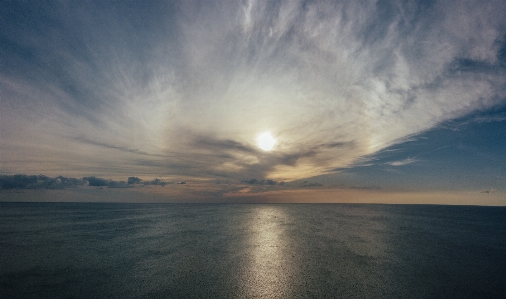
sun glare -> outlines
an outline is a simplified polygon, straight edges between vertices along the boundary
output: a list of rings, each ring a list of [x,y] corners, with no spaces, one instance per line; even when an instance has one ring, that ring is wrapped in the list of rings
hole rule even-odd
[[[266,132],[258,136],[256,140],[257,142],[258,147],[265,151],[269,151],[273,149],[274,145],[276,144],[276,140],[272,137],[270,133]]]

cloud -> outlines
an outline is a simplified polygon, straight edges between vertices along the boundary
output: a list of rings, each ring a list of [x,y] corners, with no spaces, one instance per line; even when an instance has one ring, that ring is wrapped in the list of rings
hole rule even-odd
[[[157,157],[175,157],[175,156],[156,154],[152,154],[139,150],[140,149],[131,148],[124,146],[120,146],[109,144],[106,142],[102,142],[94,140],[89,139],[84,137],[74,137],[70,139],[72,139],[76,140],[85,144],[88,144],[97,146],[108,149],[117,150],[128,153],[139,155]]]
[[[349,167],[386,148],[448,120],[506,103],[504,52],[506,48],[506,6],[503,1],[410,1],[295,1],[176,1],[115,5],[100,1],[40,4],[27,2],[3,3],[0,12],[1,67],[0,76],[3,171],[42,171],[36,162],[28,162],[30,153],[37,151],[40,160],[61,157],[50,169],[55,172],[71,169],[76,172],[92,169],[99,174],[128,172],[134,169],[151,174],[251,178],[296,179],[318,175]],[[268,130],[278,141],[275,151],[266,153],[257,150],[255,136]],[[86,161],[86,167],[74,161]]]
[[[406,159],[397,161],[387,162],[386,164],[393,166],[402,166],[413,163],[417,162],[420,160],[413,158],[408,158]]]
[[[202,148],[215,150],[222,151],[238,151],[248,153],[256,153],[259,151],[252,147],[233,140],[228,139],[224,140],[219,140],[215,139],[205,136],[198,136],[194,141],[194,146],[198,148]]]
[[[331,142],[333,143],[329,143],[321,145],[320,145],[321,147],[332,148],[350,147],[352,147],[356,144],[353,142]]]
[[[449,121],[440,125],[439,127],[452,130],[454,131],[458,131],[470,125],[475,124],[483,124],[497,122],[506,122],[506,117],[505,112],[498,115],[477,115],[463,119]]]

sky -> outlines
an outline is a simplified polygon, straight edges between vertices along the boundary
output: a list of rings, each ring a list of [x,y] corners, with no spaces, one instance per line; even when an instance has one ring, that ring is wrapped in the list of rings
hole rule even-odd
[[[126,1],[6,1],[0,2],[0,173],[60,175],[77,177],[90,176],[125,179],[130,176],[201,181],[218,179],[238,182],[255,178],[298,183],[306,181],[327,186],[365,190],[387,189],[391,190],[458,191],[506,190],[506,1]],[[262,149],[257,138],[267,132],[275,143],[270,151]]]

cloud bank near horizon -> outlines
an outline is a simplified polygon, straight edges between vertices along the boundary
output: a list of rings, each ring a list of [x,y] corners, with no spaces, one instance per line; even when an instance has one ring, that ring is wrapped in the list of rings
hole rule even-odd
[[[0,4],[0,27],[1,171],[22,173],[122,175],[126,173],[149,176],[217,177],[289,180],[320,175],[353,165],[368,156],[446,121],[477,111],[506,104],[506,4],[502,1],[275,1],[251,1],[175,1],[148,3],[136,2],[125,5],[90,1],[85,3],[64,2],[32,3],[11,1]],[[268,130],[278,141],[275,151],[264,152],[255,145],[256,136]],[[399,159],[391,166],[402,166],[417,161]]]

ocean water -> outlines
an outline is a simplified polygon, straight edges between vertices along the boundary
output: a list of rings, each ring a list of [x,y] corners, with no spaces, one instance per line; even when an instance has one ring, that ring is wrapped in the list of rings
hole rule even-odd
[[[494,207],[392,205],[304,204],[138,204],[74,203],[0,203],[0,298],[506,298],[506,208]]]

